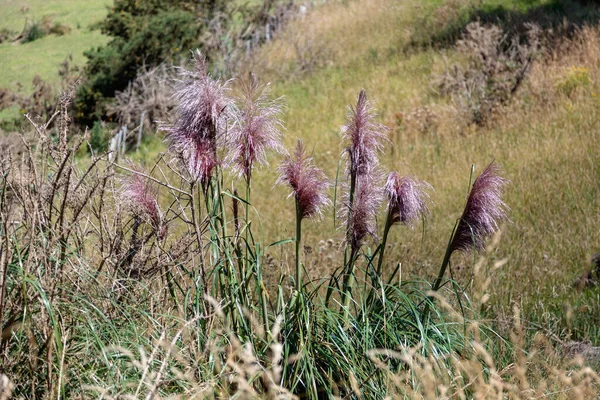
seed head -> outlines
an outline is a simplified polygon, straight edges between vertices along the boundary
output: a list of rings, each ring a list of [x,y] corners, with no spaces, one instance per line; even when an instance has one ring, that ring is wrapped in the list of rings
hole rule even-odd
[[[362,179],[357,181],[352,204],[349,203],[349,198],[346,199],[348,205],[344,208],[348,214],[347,219],[348,223],[347,228],[346,237],[352,248],[356,252],[361,246],[366,236],[376,237],[376,218],[382,199],[382,191],[379,184],[373,176],[366,175],[360,178]]]
[[[389,175],[384,188],[385,193],[389,200],[388,209],[392,217],[392,222],[412,226],[413,221],[429,212],[426,201],[429,197],[425,190],[432,189],[431,185],[426,182],[416,180],[409,176],[405,176],[401,177],[398,173],[392,171]]]
[[[119,194],[120,199],[131,211],[135,216],[149,223],[161,238],[166,234],[166,227],[163,222],[163,214],[159,206],[157,199],[158,191],[147,178],[140,174],[136,173],[132,174],[121,179],[121,190]],[[136,172],[143,173],[143,168],[130,163],[130,168]]]
[[[228,96],[228,82],[222,83],[218,80],[212,79],[208,74],[205,60],[198,50],[193,57],[195,70],[191,71],[180,68],[174,96],[177,103],[175,110],[176,117],[172,123],[161,123],[161,129],[165,131],[171,148],[182,160],[188,172],[193,180],[198,180],[205,184],[210,180],[214,169],[219,163],[217,155],[217,147],[224,143],[224,137],[229,113],[226,106],[230,103]]]
[[[500,176],[500,167],[492,162],[477,178],[474,183],[468,198],[464,211],[462,215],[451,244],[452,251],[457,250],[468,251],[473,248],[481,251],[484,247],[484,242],[486,238],[496,232],[500,221],[507,219],[507,213],[508,207],[501,199],[504,186],[509,182],[506,179]]]
[[[347,118],[347,124],[342,127],[343,138],[347,143],[346,151],[348,152],[349,158],[348,172],[359,176],[370,173],[371,170],[378,166],[378,153],[383,150],[383,142],[387,140],[387,128],[383,125],[372,121],[376,115],[371,104],[367,99],[366,92],[362,89],[358,97],[356,107],[350,107]]]
[[[232,128],[228,138],[228,146],[229,154],[226,161],[232,164],[234,169],[240,176],[244,176],[248,181],[251,177],[252,169],[255,163],[262,165],[267,164],[266,154],[268,150],[274,150],[280,153],[284,152],[281,142],[281,130],[283,126],[280,118],[282,111],[282,98],[270,99],[270,88],[268,84],[264,86],[259,85],[255,75],[251,74],[248,82],[243,83],[240,99],[239,114],[237,122]]]
[[[322,215],[322,209],[331,203],[327,197],[325,192],[329,186],[326,176],[320,169],[315,166],[313,158],[305,154],[305,150],[302,141],[298,140],[295,151],[293,156],[287,155],[278,168],[279,173],[278,184],[288,184],[292,189],[290,195],[295,197],[297,201],[301,218],[310,218],[316,215]]]

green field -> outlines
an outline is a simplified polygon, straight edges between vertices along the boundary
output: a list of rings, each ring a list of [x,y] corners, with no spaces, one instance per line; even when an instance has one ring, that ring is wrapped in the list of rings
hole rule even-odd
[[[85,1],[67,0],[44,0],[24,1],[0,0],[0,29],[5,28],[20,34],[27,22],[40,21],[45,17],[50,17],[53,22],[64,24],[70,27],[71,31],[63,36],[50,35],[29,43],[19,44],[8,42],[0,44],[0,87],[27,93],[31,90],[31,81],[37,75],[50,83],[56,83],[60,79],[57,73],[59,65],[72,55],[74,65],[82,66],[85,62],[84,52],[94,47],[104,44],[107,40],[99,31],[91,29],[94,24],[102,20],[112,0]]]

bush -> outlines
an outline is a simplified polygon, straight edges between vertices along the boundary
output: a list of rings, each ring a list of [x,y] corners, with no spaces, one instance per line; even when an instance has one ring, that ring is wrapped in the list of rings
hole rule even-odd
[[[113,38],[108,45],[85,53],[89,60],[84,72],[87,81],[79,90],[76,103],[76,116],[79,123],[91,125],[93,120],[107,117],[107,105],[118,92],[124,92],[129,82],[134,80],[137,73],[141,75],[160,64],[177,64],[182,56],[194,48],[201,48],[210,60],[213,67],[229,74],[246,58],[248,44],[258,45],[266,40],[289,19],[296,7],[286,0],[275,0],[245,4],[223,0],[205,0],[198,2],[182,0],[171,1],[165,0],[139,1],[131,0],[117,0],[106,18],[99,26],[103,33]]]
[[[88,61],[84,71],[86,82],[79,88],[75,105],[77,122],[90,126],[97,119],[106,117],[107,104],[117,91],[125,90],[129,82],[133,80],[141,67],[150,68],[164,62],[176,63],[183,54],[200,45],[200,36],[203,30],[200,14],[193,6],[193,2],[156,0],[140,2],[129,0],[117,0],[106,19],[100,26],[103,33],[112,37],[111,41],[105,46],[86,52]]]
[[[44,37],[49,33],[45,30],[41,23],[37,22],[34,22],[29,28],[26,33],[24,37],[22,42],[25,43],[32,42],[36,40],[40,39]]]
[[[50,34],[61,36],[70,32],[71,28],[67,25],[56,22],[52,23],[52,17],[46,16],[40,21],[35,21],[27,27],[21,35],[21,39],[22,43],[31,42],[42,38]]]
[[[110,132],[104,125],[101,121],[95,121],[90,131],[90,146],[93,151],[97,153],[102,153],[108,150],[108,145],[111,137]]]
[[[457,64],[448,69],[438,80],[438,87],[441,93],[450,97],[454,103],[459,113],[465,116],[469,121],[478,125],[483,125],[499,106],[507,102],[516,92],[523,82],[539,49],[539,28],[533,25],[529,26],[529,30],[526,38],[515,37],[511,38],[495,25],[483,26],[478,22],[468,24],[460,40],[456,43],[456,49],[467,57],[467,67]]]

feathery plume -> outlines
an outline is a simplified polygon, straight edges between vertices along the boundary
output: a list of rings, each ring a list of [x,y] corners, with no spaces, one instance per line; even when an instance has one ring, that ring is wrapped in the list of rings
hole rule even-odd
[[[426,202],[429,197],[425,190],[432,189],[431,185],[424,181],[418,181],[409,176],[405,176],[401,177],[396,171],[389,174],[384,190],[389,200],[388,207],[388,211],[392,218],[392,223],[400,223],[406,225],[412,226],[412,222],[418,218],[428,213],[428,208]]]
[[[198,50],[193,56],[195,70],[188,71],[183,68],[179,70],[180,78],[177,82],[177,87],[174,96],[178,104],[175,109],[176,117],[174,122],[169,124],[161,124],[160,128],[166,132],[172,150],[180,156],[193,180],[198,180],[205,184],[209,181],[213,173],[214,168],[220,164],[217,154],[217,147],[224,142],[224,136],[228,115],[227,107],[230,102],[228,95],[228,82],[223,83],[210,77],[207,72],[206,61]]]
[[[137,217],[149,223],[153,228],[159,237],[162,238],[166,235],[166,227],[163,222],[163,214],[159,206],[157,199],[157,190],[146,177],[137,173],[134,173],[121,179],[121,190],[119,194],[121,200],[132,212]],[[143,173],[142,168],[131,163],[130,167],[132,170]]]
[[[372,176],[366,174],[356,185],[353,202],[351,207],[347,207],[348,217],[348,223],[346,237],[352,249],[355,253],[361,246],[365,237],[369,235],[376,238],[376,218],[378,210],[382,200],[382,192]]]
[[[387,127],[373,121],[376,114],[371,104],[367,99],[366,92],[361,90],[358,97],[356,106],[349,109],[347,124],[342,127],[343,138],[347,143],[346,151],[349,155],[348,172],[357,176],[361,176],[367,174],[378,165],[378,154],[383,148],[383,141],[387,141]]]
[[[450,246],[452,252],[456,250],[468,251],[473,248],[480,250],[484,248],[484,242],[486,238],[496,232],[499,222],[507,218],[507,213],[508,207],[501,199],[503,188],[509,181],[500,176],[500,167],[492,162],[477,178],[474,183],[470,193],[463,213]]]
[[[297,200],[301,218],[310,218],[316,215],[322,215],[322,208],[332,203],[327,197],[325,192],[329,185],[325,175],[322,170],[315,166],[313,158],[305,154],[305,149],[302,141],[298,140],[295,151],[293,156],[288,155],[278,167],[279,175],[276,184],[288,184],[292,189],[290,196],[294,196]]]
[[[267,150],[274,150],[280,153],[285,153],[281,143],[281,130],[283,126],[280,118],[282,111],[282,98],[270,99],[270,85],[260,86],[255,75],[251,73],[249,81],[242,84],[240,114],[237,122],[232,128],[228,138],[228,148],[230,152],[227,161],[232,164],[236,172],[247,180],[251,179],[252,169],[255,163],[262,165],[267,164],[266,154]]]

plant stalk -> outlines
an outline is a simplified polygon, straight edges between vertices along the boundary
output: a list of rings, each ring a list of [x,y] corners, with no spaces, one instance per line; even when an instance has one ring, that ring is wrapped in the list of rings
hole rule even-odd
[[[296,289],[299,294],[302,290],[303,284],[303,279],[301,259],[301,234],[302,236],[301,228],[301,224],[302,220],[301,211],[298,203],[298,199],[296,197],[296,260]]]
[[[380,252],[376,272],[376,276],[380,276],[382,268],[387,239],[390,230],[393,224],[392,210],[388,210],[382,241],[380,245]]]
[[[352,248],[351,250],[349,264],[347,267],[347,276],[345,277],[344,288],[343,310],[344,314],[344,319],[347,325],[349,317],[349,309],[352,291],[354,284],[354,266],[356,259],[357,253],[358,253],[357,249]]]

